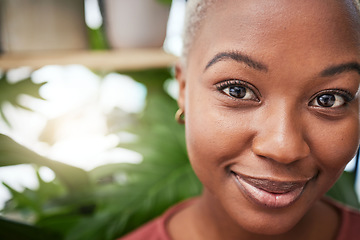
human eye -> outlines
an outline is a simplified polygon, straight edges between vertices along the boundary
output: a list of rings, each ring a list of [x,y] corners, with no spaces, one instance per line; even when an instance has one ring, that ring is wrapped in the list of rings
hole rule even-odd
[[[259,98],[255,87],[248,83],[240,80],[227,80],[216,84],[216,88],[223,93],[231,97],[236,99],[247,100],[259,101]]]
[[[354,97],[352,94],[345,90],[338,89],[335,89],[331,90],[325,90],[318,93],[313,97],[312,97],[310,103],[309,101],[309,106],[319,107],[324,108],[329,108],[333,109],[343,107],[354,99]]]

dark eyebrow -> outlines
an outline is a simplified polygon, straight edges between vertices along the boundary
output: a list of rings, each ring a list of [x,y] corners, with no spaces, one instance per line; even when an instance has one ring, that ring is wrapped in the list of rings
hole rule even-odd
[[[238,62],[244,63],[253,69],[267,72],[268,70],[267,66],[264,64],[260,62],[254,60],[249,57],[249,56],[236,51],[232,51],[228,52],[221,52],[215,55],[208,63],[205,68],[206,71],[210,66],[211,66],[216,63],[225,59],[230,59],[234,60]]]
[[[323,77],[328,77],[332,76],[346,72],[355,71],[360,75],[360,64],[356,62],[350,62],[348,63],[341,64],[339,65],[331,66],[328,68],[322,71],[320,75]]]

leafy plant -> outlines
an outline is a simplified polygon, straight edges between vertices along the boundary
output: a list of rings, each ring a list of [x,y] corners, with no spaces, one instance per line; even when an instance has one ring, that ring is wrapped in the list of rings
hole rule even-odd
[[[176,102],[166,94],[163,88],[164,81],[172,77],[168,69],[140,71],[126,73],[146,85],[149,91],[146,109],[138,117],[129,131],[139,136],[139,141],[134,143],[120,146],[139,151],[145,159],[139,164],[114,164],[102,166],[87,172],[47,159],[29,151],[5,136],[0,136],[0,164],[4,166],[23,163],[32,163],[38,166],[47,166],[54,170],[57,176],[56,182],[45,183],[38,175],[39,189],[34,190],[26,189],[22,192],[18,192],[8,186],[13,198],[6,206],[4,213],[10,213],[15,211],[34,216],[34,228],[54,233],[67,240],[76,239],[112,239],[121,236],[160,214],[172,204],[200,193],[201,185],[195,176],[187,159],[183,126],[178,125],[173,117],[177,107]],[[58,190],[52,192],[47,191],[48,187]],[[68,171],[70,175],[65,175]]]
[[[0,217],[0,239],[22,240],[26,239],[27,240],[45,240],[50,239],[57,240],[61,238],[58,235],[43,229],[34,226],[13,221]]]
[[[23,80],[19,81],[15,83],[10,83],[7,79],[6,74],[3,74],[0,78],[0,116],[8,125],[10,124],[3,110],[3,106],[5,103],[9,103],[16,107],[19,107],[28,110],[32,111],[31,110],[24,106],[20,104],[19,104],[18,100],[19,96],[23,94],[31,96],[35,98],[42,99],[42,98],[39,94],[39,90],[41,86],[46,83],[37,84],[33,83],[30,77]]]
[[[349,205],[357,209],[360,209],[360,204],[355,191],[354,188],[356,176],[355,172],[344,172],[340,178],[334,185],[327,193],[327,195],[347,205]]]
[[[111,239],[123,235],[160,214],[171,205],[186,198],[199,194],[201,187],[190,166],[187,159],[184,138],[183,127],[176,124],[172,116],[176,110],[176,102],[163,91],[163,82],[171,76],[167,69],[126,73],[147,86],[149,91],[146,108],[139,118],[129,130],[139,136],[139,141],[134,143],[120,146],[138,151],[143,154],[143,162],[139,164],[116,164],[99,167],[88,173],[96,182],[108,182],[104,184],[98,184],[95,191],[97,211],[90,217],[84,218],[68,233],[66,240],[79,239]]]
[[[157,0],[159,3],[164,4],[171,5],[172,4],[172,0]]]
[[[45,166],[50,168],[55,171],[56,175],[71,192],[77,192],[81,190],[86,186],[89,186],[89,179],[86,172],[84,170],[59,162],[51,160],[41,156],[22,146],[10,138],[4,135],[0,134],[0,167],[4,166],[8,166],[22,164],[34,164],[38,166]]]

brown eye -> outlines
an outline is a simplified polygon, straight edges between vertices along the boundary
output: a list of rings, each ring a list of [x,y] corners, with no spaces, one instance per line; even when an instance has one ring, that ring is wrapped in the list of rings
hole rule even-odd
[[[248,88],[247,87],[239,86],[231,86],[224,88],[222,91],[226,94],[232,97],[245,100],[256,100],[257,98],[254,92]]]
[[[309,105],[318,107],[329,108],[333,108],[340,107],[347,103],[349,101],[346,101],[345,97],[344,97],[339,94],[325,93],[327,94],[323,94],[316,97],[311,101]]]
[[[259,96],[261,96],[258,90],[254,86],[247,82],[241,80],[233,79],[232,80],[228,80],[215,84],[217,90],[224,94],[225,94],[232,98],[242,100],[250,100],[259,102],[260,101],[258,97]]]
[[[335,104],[336,98],[333,94],[325,94],[323,95],[322,95],[316,98],[318,105],[324,107],[331,107]]]
[[[235,87],[229,87],[229,95],[237,98],[244,98],[246,95],[246,88],[237,86],[233,86]]]

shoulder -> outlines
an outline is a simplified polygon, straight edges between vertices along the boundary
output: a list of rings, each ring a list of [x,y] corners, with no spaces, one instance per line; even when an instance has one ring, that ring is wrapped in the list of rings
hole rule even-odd
[[[341,215],[341,223],[338,234],[336,240],[358,240],[360,235],[360,211],[357,210],[339,203],[332,200],[328,201],[336,208],[337,208]]]
[[[119,240],[142,240],[146,239],[151,240],[170,240],[167,235],[166,231],[165,226],[163,223],[162,217],[159,217],[136,230],[127,235],[122,238],[118,239]]]
[[[167,210],[164,214],[157,218],[151,221],[134,231],[123,237],[117,240],[145,240],[143,239],[150,240],[171,240],[170,236],[167,230],[167,226],[166,226],[169,219],[178,212],[190,205],[192,204],[195,199],[190,199],[176,205]]]
[[[352,240],[359,239],[360,233],[360,212],[356,210],[349,208],[345,207],[343,208],[342,219],[342,224],[341,229],[338,240]]]

